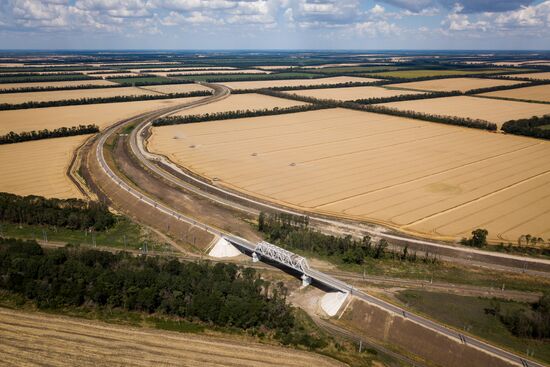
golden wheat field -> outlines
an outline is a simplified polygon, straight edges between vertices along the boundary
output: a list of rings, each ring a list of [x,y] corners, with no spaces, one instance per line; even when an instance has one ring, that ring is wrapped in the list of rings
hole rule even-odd
[[[310,97],[318,99],[349,101],[361,99],[376,98],[381,98],[392,97],[401,95],[424,94],[424,92],[389,89],[381,87],[369,86],[365,86],[361,87],[330,88],[316,89],[293,90],[288,92],[287,93],[305,97]]]
[[[188,84],[169,84],[163,85],[145,86],[140,88],[148,90],[155,92],[167,94],[172,93],[187,93],[197,91],[211,91],[212,89],[199,84],[192,83]]]
[[[106,80],[77,80],[75,81],[44,82],[22,83],[6,83],[0,84],[0,90],[5,90],[25,88],[36,88],[51,87],[56,88],[67,87],[86,86],[90,85],[95,86],[106,86],[113,85],[117,84]]]
[[[92,74],[88,74],[88,76],[96,78],[122,78],[131,77],[140,76],[140,74],[127,72],[129,73],[108,73]]]
[[[517,74],[505,75],[512,78],[524,78],[536,80],[550,80],[550,72],[543,72],[539,73],[535,73]]]
[[[119,96],[157,95],[160,93],[149,90],[146,90],[134,87],[121,87],[117,88],[108,88],[86,89],[56,91],[13,93],[0,94],[0,103],[17,104],[34,101],[35,102],[41,102],[73,99],[88,98],[103,98]]]
[[[194,367],[233,366],[286,366],[290,367],[313,366],[323,367],[344,365],[334,360],[312,353],[256,343],[239,339],[181,333],[144,328],[138,328],[40,313],[17,311],[0,308],[0,353],[2,357],[0,364],[23,366],[148,366],[187,366]]]
[[[281,204],[321,213],[378,223],[434,238],[454,239],[468,235],[474,228],[487,228],[491,240],[516,241],[519,236],[527,233],[545,238],[550,237],[550,194],[547,189],[550,184],[550,142],[379,114],[341,109],[332,109],[273,116],[199,123],[155,128],[148,146],[152,151],[165,155],[175,162],[226,187]]]
[[[199,115],[209,113],[216,113],[240,110],[249,110],[272,109],[276,107],[280,108],[284,108],[302,105],[307,103],[292,100],[253,93],[248,93],[246,94],[235,94],[219,101],[202,106],[200,106],[174,113],[173,115],[176,116]]]
[[[153,110],[194,101],[205,97],[192,97],[186,98],[143,101],[110,103],[72,106],[67,106],[0,111],[0,136],[12,131],[17,133],[27,131],[47,129],[51,130],[56,128],[76,126],[80,124],[96,124],[102,129],[113,124],[118,121]]]
[[[475,89],[499,86],[505,86],[518,84],[523,82],[518,81],[499,79],[469,78],[446,78],[442,79],[437,79],[424,81],[392,84],[388,85],[388,87],[400,88],[425,91],[459,91],[464,92]]]
[[[282,87],[310,86],[327,84],[356,83],[374,82],[381,79],[357,77],[340,76],[338,77],[334,77],[311,79],[300,79],[278,80],[251,81],[237,82],[226,82],[220,83],[234,90],[267,88]]]
[[[79,136],[48,139],[12,144],[0,145],[0,166],[2,170],[0,177],[0,191],[23,195],[36,195],[59,198],[82,198],[83,196],[66,174],[74,152],[90,135],[81,135]]]
[[[495,123],[500,127],[504,122],[515,119],[528,118],[535,116],[541,116],[550,113],[550,105],[522,102],[464,96],[456,96],[454,97],[448,97],[409,101],[394,102],[381,104],[383,106],[393,108],[400,110],[410,110],[418,112],[437,115],[450,116],[465,118],[480,119]]]
[[[518,99],[547,102],[550,102],[550,85],[540,85],[534,86],[507,90],[496,91],[487,93],[479,94],[482,96],[486,96],[504,98]]]

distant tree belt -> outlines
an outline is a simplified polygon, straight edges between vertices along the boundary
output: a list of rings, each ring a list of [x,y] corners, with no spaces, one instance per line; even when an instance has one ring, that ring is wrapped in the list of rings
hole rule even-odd
[[[68,247],[52,250],[44,250],[36,242],[0,238],[0,288],[21,295],[34,302],[41,309],[61,309],[69,307],[81,307],[96,309],[135,311],[181,317],[193,321],[201,321],[212,325],[277,332],[281,340],[296,324],[293,308],[286,303],[287,291],[282,282],[272,284],[261,278],[254,269],[240,267],[234,264],[199,262],[181,263],[175,259],[143,256],[135,257],[125,252],[114,253],[90,249],[86,250]]]
[[[373,82],[355,82],[337,83],[331,84],[331,83],[312,85],[287,86],[275,87],[270,87],[269,90],[276,91],[284,91],[318,89],[345,88],[350,87],[378,86],[384,84],[385,81],[377,81]],[[267,88],[257,88],[255,89],[244,89],[234,90],[230,93],[235,94],[242,94],[253,93],[257,92],[261,90],[265,90]]]
[[[523,119],[507,121],[502,125],[501,130],[507,133],[527,136],[544,139],[550,139],[550,115],[544,115],[546,116],[538,117],[534,116],[534,117],[527,119]],[[544,126],[546,127],[546,129],[540,128]]]
[[[203,79],[204,75],[180,75],[168,74],[168,77],[185,77],[189,79],[193,79],[193,77],[200,77],[199,79],[202,81],[214,83],[217,82],[228,82],[251,81],[280,80],[295,79],[317,79],[326,77],[328,76],[320,74],[313,76],[312,74],[304,75],[279,75],[275,73],[273,74],[250,74],[239,73],[235,74],[223,74],[223,76],[216,77],[212,77]],[[229,78],[226,76],[231,76]]]
[[[411,111],[403,111],[378,105],[370,104],[363,104],[352,102],[345,102],[333,100],[320,100],[312,97],[298,96],[293,94],[270,90],[261,90],[259,93],[272,96],[296,100],[313,104],[321,108],[347,108],[356,110],[397,116],[402,117],[418,119],[433,122],[459,126],[482,129],[492,131],[497,131],[497,125],[493,123],[484,120],[435,115]],[[459,92],[440,92],[443,93],[461,93]]]
[[[63,106],[109,103],[126,102],[141,101],[165,99],[207,96],[213,93],[210,91],[191,91],[193,92],[149,95],[141,95],[121,96],[109,97],[87,98],[38,102],[27,102],[19,104],[0,104],[0,110],[13,110],[22,109],[39,108]]]
[[[317,110],[325,108],[330,108],[330,106],[316,105],[306,105],[283,108],[266,109],[256,110],[240,110],[215,113],[210,113],[199,115],[175,116],[171,116],[160,118],[154,121],[152,125],[155,126],[162,126],[182,124],[195,123],[209,121],[232,119],[255,117],[293,113]]]
[[[149,80],[139,80],[142,79],[147,79],[147,77],[128,77],[130,78],[122,77],[118,78],[108,78],[107,80],[118,83],[122,86],[144,86],[157,85],[180,84],[194,84],[194,82],[190,80],[180,80],[163,78],[159,78],[155,77],[155,79]],[[127,82],[126,79],[131,79]]]
[[[390,115],[421,120],[438,123],[486,130],[491,131],[497,131],[497,124],[489,122],[484,120],[478,119],[463,118],[450,116],[435,115],[413,111],[407,110],[400,110],[377,105],[363,105],[355,103],[343,102],[341,107],[370,112]]]
[[[94,80],[98,79],[86,75],[74,74],[66,74],[58,75],[60,74],[48,75],[37,75],[33,74],[32,76],[18,76],[16,77],[12,75],[8,76],[0,76],[0,83],[19,83],[40,82],[63,81],[86,80]]]
[[[112,227],[116,222],[116,216],[111,213],[105,205],[98,202],[75,199],[49,199],[39,196],[22,196],[0,192],[0,221],[19,224],[40,225],[45,225],[61,227],[78,230],[91,230],[102,231]]]
[[[505,85],[474,89],[466,91],[464,94],[467,95],[471,95],[496,91],[515,89],[528,87],[541,85],[545,85],[550,84],[550,80],[535,80],[513,85]]]
[[[0,84],[0,94],[21,93],[33,92],[52,91],[73,90],[84,89],[82,90],[89,89],[117,88],[123,87],[123,85],[119,85],[115,84],[111,85],[97,85],[85,84],[86,82],[84,80],[82,85],[59,86],[28,87],[9,89],[1,89],[3,84]]]
[[[431,92],[425,93],[421,91],[418,91],[418,94],[405,94],[388,97],[375,97],[371,98],[354,100],[353,103],[356,103],[365,105],[381,103],[385,103],[403,101],[417,100],[426,99],[446,97],[462,95],[462,92],[458,91],[442,92]]]
[[[72,136],[90,134],[99,132],[98,126],[93,124],[81,125],[70,127],[62,127],[51,130],[45,129],[37,131],[23,132],[16,133],[12,131],[5,135],[0,135],[0,145],[5,144],[9,144],[42,139],[65,137]]]

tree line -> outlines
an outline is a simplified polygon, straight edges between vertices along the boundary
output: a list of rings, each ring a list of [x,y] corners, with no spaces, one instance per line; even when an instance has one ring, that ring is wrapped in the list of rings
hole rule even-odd
[[[70,247],[52,250],[44,250],[36,242],[0,238],[0,288],[22,296],[32,301],[41,309],[64,309],[70,307],[80,307],[96,309],[114,309],[173,316],[217,326],[238,328],[245,330],[266,330],[283,340],[290,341],[287,336],[292,334],[296,325],[293,309],[286,301],[288,291],[281,282],[274,284],[264,280],[251,268],[245,268],[232,264],[201,262],[182,263],[175,259],[143,256],[135,257],[125,252],[114,253],[90,249],[86,250]]]
[[[101,85],[84,84],[80,85],[56,86],[45,86],[27,87],[8,89],[0,89],[0,94],[21,93],[33,92],[54,91],[68,90],[87,89],[96,89],[113,88],[117,88],[124,87],[121,85]],[[0,83],[0,88],[2,86]]]
[[[280,91],[305,90],[308,89],[321,89],[342,88],[353,87],[376,86],[383,85],[385,81],[379,81],[375,82],[355,82],[335,83],[331,83],[312,85],[287,86],[275,87],[271,87],[267,90]],[[231,94],[241,94],[256,93],[261,90],[266,90],[266,88],[257,88],[255,89],[246,89],[232,90]]]
[[[258,221],[258,230],[266,235],[266,240],[287,249],[311,252],[317,255],[333,257],[345,263],[362,265],[366,258],[379,259],[390,259],[413,262],[421,261],[427,263],[434,263],[438,261],[436,257],[427,253],[423,256],[417,256],[416,252],[410,252],[407,247],[400,251],[388,249],[388,243],[384,239],[374,242],[368,235],[359,240],[353,239],[350,235],[339,237],[318,232],[309,227],[309,218],[305,216],[298,216],[287,214],[267,214],[261,211]]]
[[[295,100],[317,105],[321,108],[345,108],[369,112],[384,114],[433,122],[451,125],[495,131],[497,130],[497,124],[479,119],[475,119],[436,115],[407,110],[400,110],[383,106],[371,104],[362,104],[354,102],[350,102],[333,100],[320,100],[312,97],[300,96],[293,94],[289,94],[278,91],[264,89],[257,91],[257,93],[277,97]],[[453,93],[451,92],[435,92],[438,93]]]
[[[98,126],[94,124],[90,124],[86,125],[81,125],[70,127],[62,127],[51,130],[45,129],[37,131],[23,132],[16,133],[12,131],[7,134],[0,136],[0,145],[16,143],[28,141],[71,136],[90,134],[99,132]]]
[[[479,88],[466,91],[464,94],[467,95],[472,95],[497,91],[515,89],[529,87],[533,86],[550,84],[550,81],[540,80],[542,81],[537,81],[521,83],[513,85],[503,85],[483,88]]]
[[[241,110],[213,113],[208,113],[199,115],[171,116],[163,117],[155,120],[152,124],[154,126],[162,126],[193,123],[209,121],[243,118],[276,115],[301,112],[317,110],[325,107],[318,105],[307,104],[309,105],[294,106],[292,107],[280,108],[276,107],[272,109],[248,110]]]
[[[544,139],[550,139],[550,115],[545,115],[540,117],[536,116],[526,119],[511,120],[506,122],[502,125],[501,130],[507,133],[527,136]],[[540,128],[547,125],[547,129]]]
[[[102,231],[112,227],[116,223],[117,219],[108,209],[105,205],[98,202],[75,199],[50,199],[39,196],[21,196],[8,193],[0,192],[0,221],[18,224],[39,225],[46,225],[78,230],[89,230]]]
[[[462,95],[462,92],[458,91],[440,92],[427,92],[427,93],[418,90],[418,94],[404,94],[387,97],[375,97],[355,100],[351,102],[363,105],[404,101],[419,100],[426,99],[447,97],[454,96]]]
[[[198,80],[211,83],[228,82],[251,81],[280,80],[295,79],[317,79],[327,77],[326,75],[319,74],[317,75],[309,73],[296,73],[296,75],[291,75],[282,73],[262,74],[251,74],[238,73],[234,74],[226,74],[204,78],[206,75],[187,75],[169,74],[166,76],[171,77],[185,78],[188,80]]]
[[[192,92],[182,93],[156,94],[152,95],[140,95],[118,96],[108,97],[86,98],[49,101],[38,102],[32,101],[16,104],[0,104],[0,110],[11,110],[37,108],[53,107],[75,105],[99,104],[106,103],[128,102],[167,99],[192,97],[207,96],[213,93],[210,91],[190,91]]]
[[[43,75],[39,75],[34,74],[27,76],[18,76],[8,75],[0,76],[0,83],[17,83],[40,82],[64,81],[85,80],[94,80],[98,79],[86,75],[78,74],[65,74]]]
[[[140,77],[136,78],[132,77],[126,78],[125,76],[120,78],[108,78],[108,80],[118,83],[122,86],[146,86],[155,85],[188,84],[192,84],[195,82],[188,80],[181,80],[171,79],[160,77]],[[125,81],[125,79],[129,79],[132,81]]]

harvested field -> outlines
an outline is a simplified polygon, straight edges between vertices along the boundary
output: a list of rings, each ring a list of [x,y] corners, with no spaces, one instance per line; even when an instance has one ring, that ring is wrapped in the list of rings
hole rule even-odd
[[[473,89],[513,85],[521,83],[520,81],[497,79],[469,78],[446,78],[444,79],[439,79],[416,82],[393,84],[387,86],[390,87],[426,91],[458,91],[465,92]]]
[[[268,65],[266,66],[255,66],[254,68],[258,69],[267,70],[280,70],[287,69],[293,67],[297,67],[293,65]]]
[[[199,174],[211,179],[217,177],[217,184],[271,201],[306,210],[378,223],[428,237],[454,239],[469,235],[473,229],[481,227],[488,229],[490,239],[515,242],[520,235],[528,233],[544,238],[550,238],[550,194],[547,189],[550,184],[550,143],[545,141],[426,122],[392,116],[340,109],[331,109],[273,116],[210,122],[155,128],[149,144],[150,149]]]
[[[209,113],[215,113],[240,110],[249,110],[272,109],[276,107],[281,108],[303,105],[307,103],[296,101],[253,93],[249,94],[240,94],[232,95],[222,100],[210,104],[189,109],[173,114],[175,116],[197,115]]]
[[[424,94],[424,92],[397,90],[388,89],[383,87],[367,86],[362,87],[332,88],[316,89],[294,90],[287,92],[290,94],[295,94],[299,96],[310,97],[321,99],[345,101],[373,98],[383,98],[392,97],[400,95],[420,94]]]
[[[420,78],[437,76],[441,76],[481,74],[493,74],[500,73],[513,70],[514,69],[478,69],[480,70],[473,69],[471,70],[467,69],[465,70],[402,70],[394,71],[382,72],[371,74],[373,76],[382,78],[386,77],[403,78]]]
[[[52,87],[56,88],[67,87],[83,86],[87,86],[91,85],[96,86],[100,85],[101,86],[105,85],[106,86],[114,85],[117,84],[106,80],[76,80],[74,81],[45,82],[18,83],[8,83],[0,84],[0,90],[4,90],[24,88],[33,88]]]
[[[550,72],[542,72],[540,73],[535,73],[519,74],[515,74],[505,75],[506,77],[515,78],[523,78],[537,80],[550,80]]]
[[[529,118],[533,116],[540,116],[550,113],[550,105],[511,101],[463,96],[456,96],[452,97],[437,98],[420,100],[385,103],[380,105],[401,110],[412,110],[412,111],[438,115],[453,116],[465,118],[480,119],[496,123],[499,127],[505,122],[512,119]]]
[[[159,93],[163,93],[167,94],[172,93],[187,93],[197,91],[211,91],[212,89],[199,84],[170,84],[162,85],[144,86],[140,89],[148,90]]]
[[[133,69],[129,69],[130,72],[139,73],[146,72],[144,73],[151,72],[173,72],[193,70],[236,70],[236,68],[232,67],[187,67],[175,66],[171,68],[155,68],[153,69],[149,68]]]
[[[50,130],[61,127],[66,127],[75,126],[81,124],[96,124],[102,129],[113,124],[118,121],[143,113],[170,106],[193,101],[204,97],[192,97],[188,98],[157,100],[98,104],[71,106],[49,107],[45,108],[12,110],[0,111],[0,135],[4,135],[11,131],[18,132],[46,129]]]
[[[333,64],[313,65],[308,66],[304,66],[301,68],[306,69],[319,69],[331,67],[351,67],[360,66],[363,64],[361,63],[333,63]]]
[[[97,321],[92,321],[33,312],[24,312],[0,308],[0,351],[3,360],[7,365],[92,366],[104,365],[137,366],[248,366],[343,366],[343,364],[329,358],[311,353],[285,348],[260,344],[239,339],[190,334],[109,324]]]
[[[539,85],[529,87],[506,90],[492,92],[480,94],[482,96],[486,96],[504,98],[518,99],[547,102],[550,102],[550,85]]]
[[[47,197],[64,198],[82,198],[83,196],[66,174],[73,155],[73,151],[87,139],[89,135],[69,137],[32,141],[14,144],[0,145],[0,166],[2,170],[0,177],[0,191],[23,195],[29,195],[33,194]]]
[[[26,102],[39,102],[86,98],[105,98],[119,96],[157,95],[161,93],[153,91],[140,89],[135,87],[121,87],[119,88],[102,88],[82,90],[74,90],[52,91],[17,93],[10,93],[0,94],[0,104],[4,103],[13,104],[18,104]]]
[[[237,82],[226,82],[220,83],[234,90],[267,88],[280,87],[286,87],[305,86],[329,84],[354,83],[363,83],[379,81],[380,79],[357,77],[330,77],[328,78],[306,79],[273,80]]]

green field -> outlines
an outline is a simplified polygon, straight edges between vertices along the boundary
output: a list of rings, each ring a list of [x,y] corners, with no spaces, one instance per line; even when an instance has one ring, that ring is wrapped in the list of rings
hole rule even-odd
[[[462,75],[483,74],[494,74],[506,72],[517,71],[516,69],[476,69],[454,70],[428,70],[420,69],[418,70],[407,70],[393,71],[369,74],[368,76],[379,77],[381,78],[386,77],[401,78],[405,79],[418,78],[432,77],[443,76],[458,76]]]
[[[520,353],[526,354],[527,350],[534,353],[534,358],[550,363],[550,343],[538,340],[515,337],[500,320],[498,316],[491,314],[490,310],[494,309],[496,302],[487,298],[470,297],[454,295],[445,293],[435,293],[424,291],[414,291],[408,290],[397,293],[397,298],[411,309],[470,334],[475,335]],[[518,309],[525,309],[530,308],[528,304],[510,301],[499,301],[500,312],[505,314]]]
[[[197,75],[181,76],[175,77],[178,79],[192,81],[212,81],[214,80],[219,82],[240,81],[272,80],[297,79],[310,79],[323,77],[323,74],[300,72],[282,72],[284,73],[264,74],[219,74]]]
[[[113,247],[123,249],[135,250],[140,249],[146,242],[149,250],[168,250],[170,247],[154,241],[149,233],[138,225],[123,217],[118,220],[114,227],[102,232],[88,233],[84,231],[48,226],[5,223],[0,223],[0,237],[43,240],[46,238],[51,242],[69,243],[73,244],[92,245],[102,246]]]

